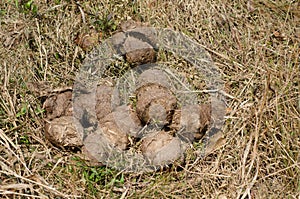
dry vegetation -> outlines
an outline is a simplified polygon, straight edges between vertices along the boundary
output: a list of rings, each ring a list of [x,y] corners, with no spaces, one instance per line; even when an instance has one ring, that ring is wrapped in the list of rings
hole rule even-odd
[[[299,62],[300,28],[300,5],[298,1],[240,0],[211,1],[197,0],[184,1],[158,0],[133,1],[117,0],[104,0],[99,3],[56,0],[50,1],[26,1],[0,0],[0,7],[0,140],[0,198],[164,198],[300,198],[300,98],[299,94],[300,70]],[[82,44],[76,36],[88,33],[93,35],[93,42],[106,38],[112,34],[121,22],[130,18],[148,23],[156,27],[166,27],[183,32],[196,40],[210,52],[216,64],[223,73],[227,93],[235,98],[228,98],[228,112],[224,132],[226,143],[212,154],[194,163],[195,157],[188,157],[186,167],[173,166],[167,170],[148,174],[126,174],[103,167],[89,167],[78,152],[72,152],[56,148],[45,139],[43,125],[44,112],[41,107],[43,97],[39,98],[28,86],[30,82],[39,82],[39,90],[54,88],[71,85],[89,49]]]

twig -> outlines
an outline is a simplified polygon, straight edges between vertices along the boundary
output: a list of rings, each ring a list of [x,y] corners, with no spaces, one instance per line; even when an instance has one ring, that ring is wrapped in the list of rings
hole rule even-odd
[[[218,93],[227,97],[231,99],[235,99],[237,98],[225,92],[224,90],[215,89],[213,90],[196,90],[190,91],[192,90],[186,91],[177,91],[177,93]]]
[[[4,195],[8,194],[6,195],[17,195],[26,197],[31,198],[40,198],[44,199],[47,197],[38,196],[27,194],[20,193],[12,191],[2,190],[0,188],[0,195],[4,196]]]
[[[76,2],[76,3],[80,11],[82,18],[83,23],[86,24],[85,16],[84,12],[81,7],[79,1]]]
[[[66,198],[74,197],[75,198],[80,198],[80,196],[72,195],[67,195],[62,193],[58,191],[54,188],[50,186],[48,186],[30,179],[24,177],[12,172],[0,171],[0,173],[2,173],[6,175],[11,175],[15,176],[15,177],[26,181],[37,185],[39,186],[47,189],[58,195],[62,196]]]

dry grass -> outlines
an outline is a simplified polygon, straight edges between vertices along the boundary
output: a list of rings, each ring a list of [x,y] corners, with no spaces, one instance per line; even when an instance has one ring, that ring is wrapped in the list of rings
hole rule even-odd
[[[26,7],[26,1],[15,1],[1,0],[0,5],[0,79],[1,83],[0,110],[0,194],[2,198],[126,198],[300,198],[300,98],[299,94],[300,70],[299,62],[300,28],[300,6],[298,1],[278,1],[258,0],[240,1],[218,0],[211,2],[194,0],[186,1],[155,0],[135,1],[108,0],[97,3],[68,1],[33,1],[37,8],[37,15],[33,5]],[[55,88],[71,84],[88,50],[83,50],[73,42],[78,34],[88,32],[94,29],[101,33],[102,38],[108,37],[114,29],[113,24],[108,24],[105,20],[109,14],[113,15],[114,24],[118,25],[122,21],[131,18],[144,21],[156,27],[168,27],[185,33],[196,40],[210,52],[216,64],[223,73],[223,78],[226,83],[226,91],[235,98],[228,100],[228,113],[224,133],[227,143],[212,154],[197,162],[187,161],[187,165],[183,168],[172,167],[166,171],[149,174],[124,174],[101,167],[88,167],[78,153],[65,151],[54,147],[43,136],[43,121],[44,114],[41,108],[41,99],[36,97],[27,87],[28,82],[47,82],[49,86]]]

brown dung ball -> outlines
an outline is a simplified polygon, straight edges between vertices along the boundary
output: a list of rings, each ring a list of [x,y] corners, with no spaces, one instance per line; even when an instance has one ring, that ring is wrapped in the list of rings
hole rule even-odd
[[[141,146],[141,150],[143,154],[150,163],[154,165],[164,165],[168,164],[177,159],[181,157],[184,151],[184,147],[181,144],[180,140],[176,137],[174,137],[167,132],[163,131],[159,131],[151,134],[147,137],[143,138]]]
[[[72,116],[73,112],[72,103],[72,91],[65,91],[51,96],[48,98],[46,100],[43,105],[43,107],[45,110],[47,114],[47,119],[51,120],[62,116]]]
[[[136,92],[137,99],[136,108],[137,114],[143,124],[145,124],[153,122],[164,125],[170,123],[172,118],[173,113],[177,105],[177,100],[175,96],[171,91],[164,87],[160,85],[154,84],[146,84],[137,89]]]
[[[180,109],[175,111],[170,128],[178,132],[179,136],[178,134],[179,138],[180,136],[187,140],[192,142],[195,138],[197,140],[202,138],[211,121],[211,106],[209,105],[201,105],[195,104],[197,105],[188,105],[184,106]]]
[[[128,63],[135,65],[139,65],[147,63],[152,63],[156,61],[156,52],[151,45],[143,41],[133,37],[129,36],[125,41],[124,46],[124,48],[126,52],[125,56]]]
[[[70,116],[61,116],[63,117],[56,118],[51,121],[46,121],[45,126],[45,135],[46,137],[50,142],[56,146],[61,147],[78,147],[82,146],[83,133],[83,129],[81,125],[74,117]]]
[[[96,110],[97,119],[100,120],[110,113],[112,112],[114,107],[119,105],[120,103],[119,94],[117,90],[112,86],[114,86],[114,82],[111,80],[106,80],[106,82],[101,82],[103,83],[97,86],[96,95],[96,105],[95,112]]]

